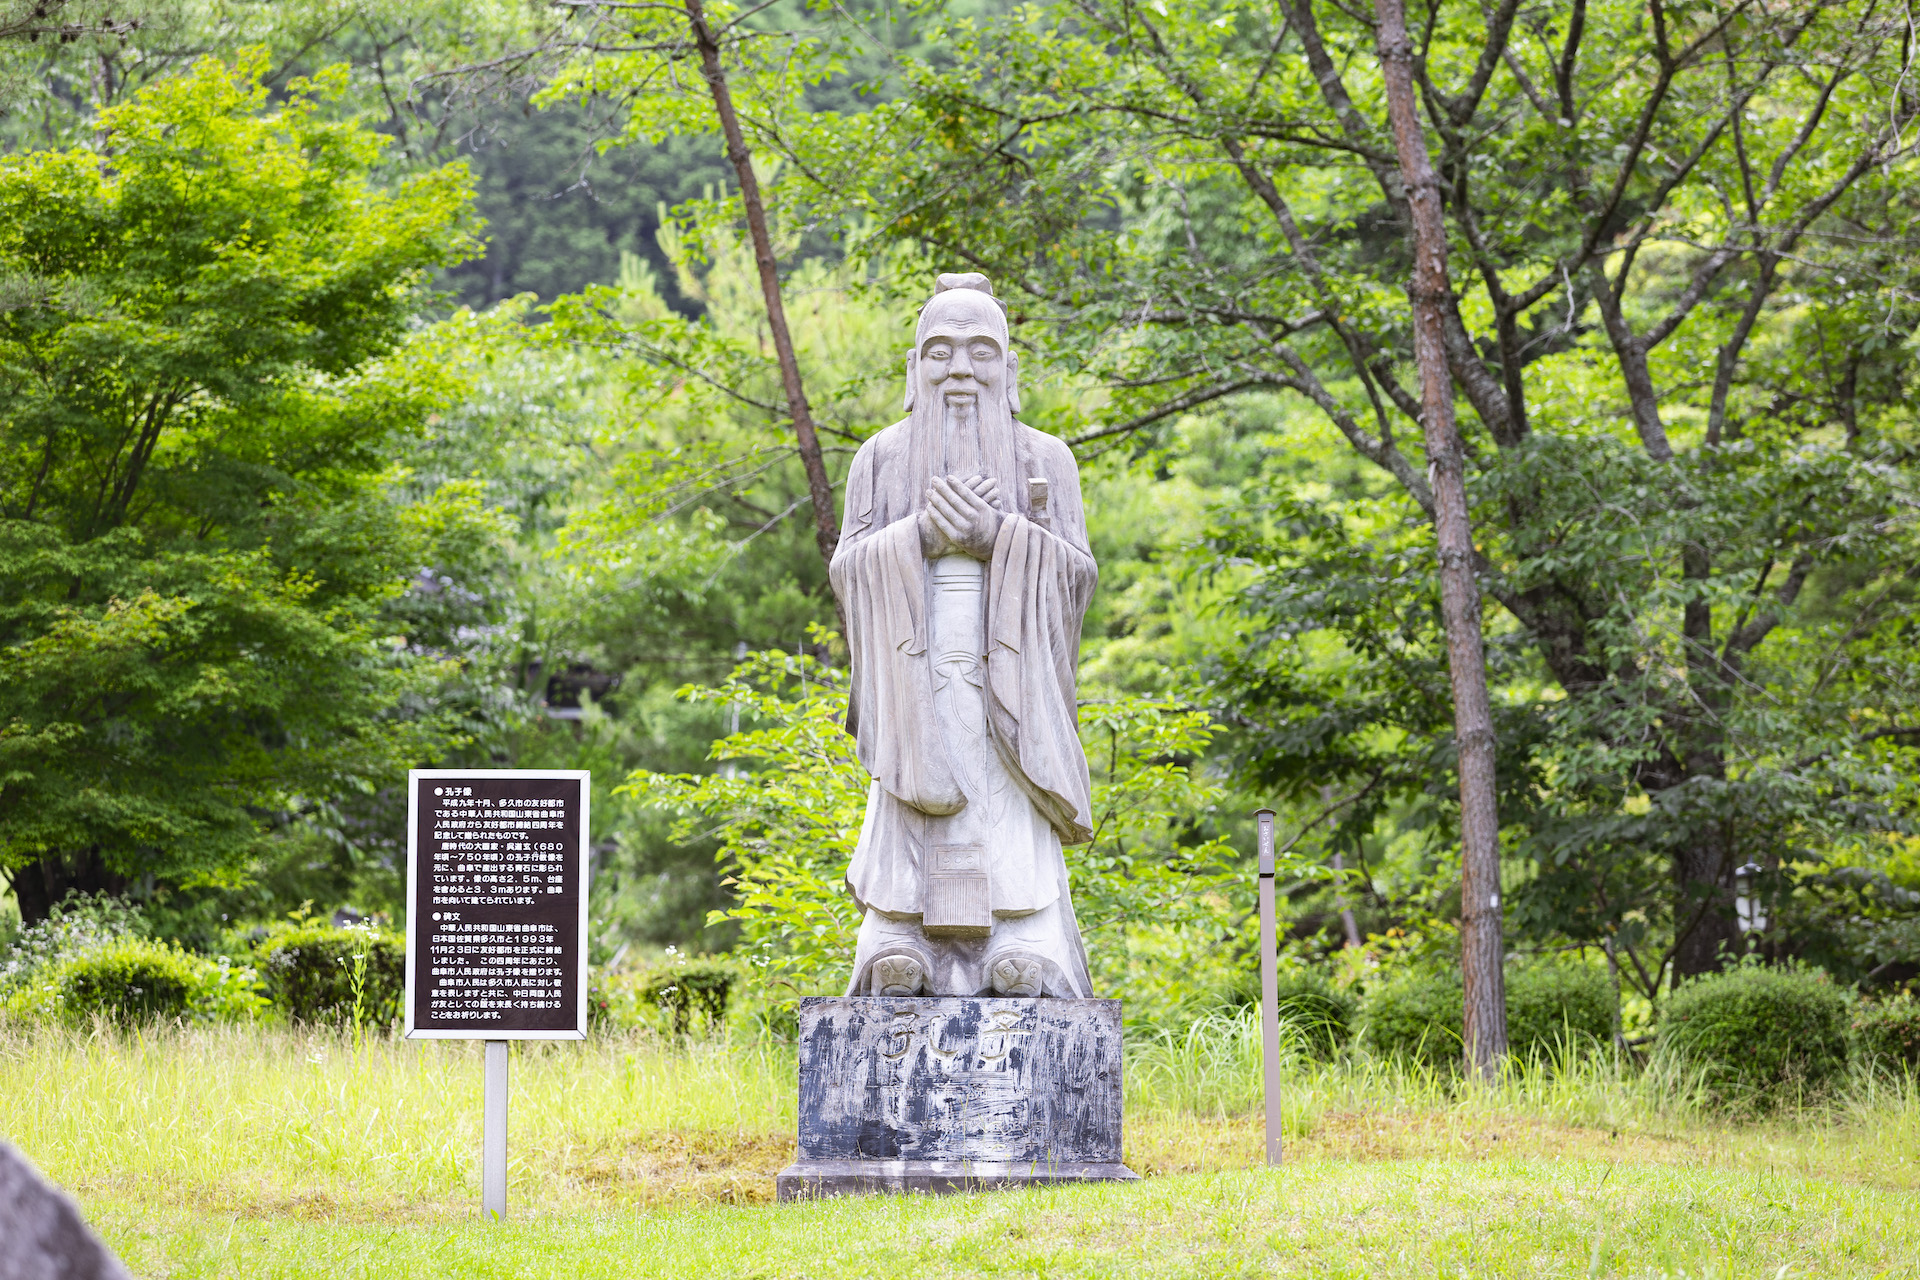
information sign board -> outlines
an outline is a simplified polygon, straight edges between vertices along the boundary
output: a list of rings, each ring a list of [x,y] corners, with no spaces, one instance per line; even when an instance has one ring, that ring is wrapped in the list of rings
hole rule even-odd
[[[409,774],[405,1034],[412,1039],[584,1039],[587,1025],[587,862],[589,775],[584,771],[474,770],[416,770]]]

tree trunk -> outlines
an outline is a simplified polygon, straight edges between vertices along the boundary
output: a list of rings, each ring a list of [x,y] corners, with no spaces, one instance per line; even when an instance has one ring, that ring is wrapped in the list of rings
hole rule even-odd
[[[1685,726],[1678,769],[1670,774],[1672,785],[1684,786],[1694,781],[1717,786],[1725,783],[1725,725],[1733,706],[1738,630],[1729,637],[1723,654],[1715,639],[1712,605],[1707,597],[1712,565],[1706,546],[1690,542],[1681,548],[1684,580],[1697,593],[1683,605],[1683,632],[1691,707],[1674,719]],[[1694,816],[1686,845],[1675,858],[1675,913],[1674,976],[1676,980],[1715,971],[1724,964],[1723,945],[1737,955],[1740,934],[1734,919],[1731,870],[1734,864],[1723,819],[1715,810]]]
[[[1675,943],[1673,970],[1676,981],[1720,970],[1730,956],[1740,955],[1741,935],[1735,919],[1730,862],[1719,831],[1700,832],[1676,860],[1676,928],[1681,931]]]
[[[46,858],[11,869],[7,874],[24,924],[33,924],[48,919],[53,908],[73,893],[118,895],[126,891],[127,878],[108,869],[97,849],[88,849],[76,854]]]
[[[786,399],[811,498],[817,543],[824,561],[830,565],[839,536],[832,492],[785,315],[777,260],[770,237],[764,205],[722,63],[719,45],[705,15],[703,0],[683,0],[726,144],[727,155],[738,181]]]
[[[1447,312],[1452,301],[1441,193],[1417,116],[1403,0],[1376,0],[1379,54],[1400,171],[1406,185],[1415,259],[1411,289],[1416,357],[1422,384],[1422,417],[1440,565],[1441,596],[1453,699],[1461,801],[1464,1022],[1464,1056],[1468,1073],[1485,1081],[1494,1078],[1507,1051],[1494,738],[1484,660],[1480,603],[1464,480],[1464,452],[1454,420],[1450,371],[1444,343]]]

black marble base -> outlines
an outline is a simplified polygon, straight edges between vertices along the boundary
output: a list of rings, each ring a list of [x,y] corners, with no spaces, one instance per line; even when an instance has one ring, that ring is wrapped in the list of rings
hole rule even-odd
[[[945,1192],[988,1187],[1135,1179],[1122,1163],[1121,1005],[1113,1000],[852,997],[803,1000],[800,1012],[798,1160],[777,1177],[779,1198],[885,1191]]]
[[[1140,1176],[1118,1162],[1078,1162],[1050,1165],[960,1161],[798,1160],[779,1173],[776,1179],[777,1198],[782,1201],[856,1194],[897,1193],[944,1194],[993,1189],[1114,1181],[1138,1181]]]

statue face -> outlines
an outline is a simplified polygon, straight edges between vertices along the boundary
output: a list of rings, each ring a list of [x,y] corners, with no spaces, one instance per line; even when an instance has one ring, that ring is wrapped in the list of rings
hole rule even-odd
[[[923,341],[919,352],[918,375],[926,391],[948,403],[960,403],[1002,391],[1006,378],[1006,359],[1000,343],[988,334],[962,326],[941,325]]]
[[[1004,394],[1011,380],[1006,345],[1006,322],[997,302],[976,290],[958,289],[941,293],[925,307],[918,327],[917,370],[912,374],[915,394],[931,396],[929,403],[961,403],[979,400],[983,395]]]

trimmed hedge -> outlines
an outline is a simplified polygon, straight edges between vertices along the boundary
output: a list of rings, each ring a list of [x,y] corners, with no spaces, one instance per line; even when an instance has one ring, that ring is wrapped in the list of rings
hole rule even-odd
[[[1853,1011],[1848,997],[1821,970],[1806,968],[1773,968],[1744,964],[1685,983],[1668,998],[1658,1031],[1659,1048],[1688,1067],[1702,1071],[1709,1091],[1722,1104],[1766,1106],[1822,1089],[1845,1073]]]
[[[1562,961],[1511,967],[1506,973],[1509,1051],[1522,1058],[1537,1056],[1541,1061],[1552,1062],[1569,1050],[1582,1051],[1593,1045],[1611,1042],[1617,996],[1606,972],[1586,965]]]
[[[665,1016],[675,1034],[686,1035],[697,1023],[713,1029],[723,1023],[737,975],[732,965],[719,960],[697,960],[680,964],[651,978],[643,992]]]
[[[1317,972],[1303,970],[1279,974],[1277,1006],[1281,1020],[1294,1026],[1303,1036],[1309,1049],[1319,1056],[1330,1057],[1350,1043],[1361,1002],[1350,992],[1333,986]]]
[[[660,968],[644,967],[613,972],[594,970],[589,983],[589,1016],[591,1024],[605,1028],[647,1025],[679,1035],[722,1027],[739,984],[740,974],[736,963],[716,958],[670,957]]]
[[[1859,1007],[1853,1015],[1852,1028],[1860,1055],[1869,1064],[1888,1069],[1920,1069],[1920,1003],[1909,993],[1902,993],[1899,997]]]
[[[366,956],[359,1019],[364,1023],[383,1026],[399,1019],[404,992],[405,954],[398,936],[357,928],[335,928],[321,923],[280,927],[256,948],[270,999],[292,1022],[315,1024],[349,1025],[353,1019],[355,1006],[354,978],[357,959]]]
[[[188,953],[175,946],[140,937],[122,937],[86,950],[46,967],[34,981],[11,996],[6,1010],[16,1017],[84,1022],[97,1017],[121,1025],[138,1025],[157,1021],[235,1019],[252,1016],[264,1002],[256,991],[255,971]]]
[[[1436,1068],[1458,1065],[1462,1055],[1463,995],[1458,974],[1425,972],[1406,975],[1369,993],[1364,1003],[1363,1042],[1377,1055]]]
[[[1509,1052],[1515,1056],[1555,1063],[1568,1048],[1577,1052],[1611,1039],[1615,998],[1609,979],[1599,970],[1567,960],[1510,966],[1506,974]],[[1437,1067],[1458,1067],[1463,1051],[1463,994],[1458,973],[1413,974],[1378,989],[1365,1000],[1363,1041],[1377,1055]]]

